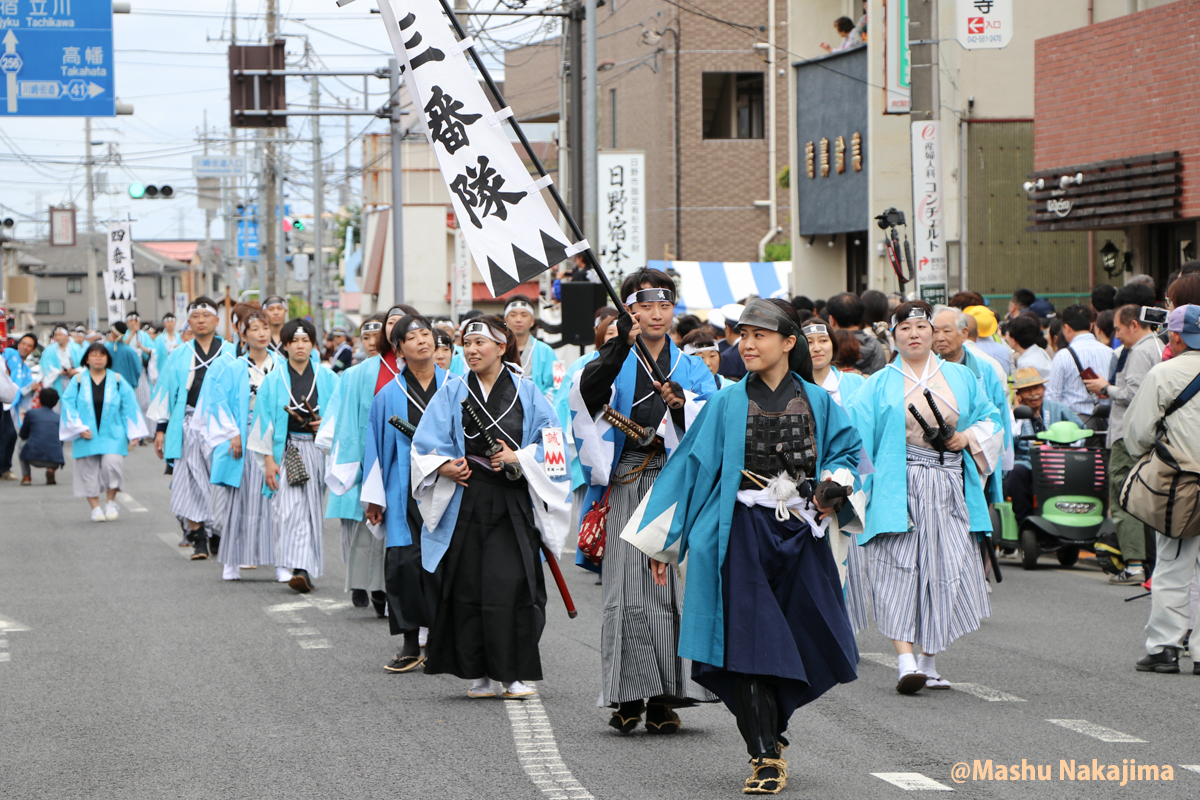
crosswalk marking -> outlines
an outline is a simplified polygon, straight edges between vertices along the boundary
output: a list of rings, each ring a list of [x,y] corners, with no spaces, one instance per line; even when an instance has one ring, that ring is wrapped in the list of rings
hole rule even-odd
[[[964,692],[990,702],[1026,702],[1024,699],[1008,693],[978,684],[953,682],[951,686],[952,690]]]
[[[1105,742],[1120,743],[1146,743],[1145,740],[1081,719],[1048,719],[1047,722]]]
[[[135,513],[147,512],[148,508],[141,504],[129,494],[123,491],[119,491],[116,496],[117,500],[121,502],[121,504],[125,506],[128,511]]]
[[[953,791],[952,787],[947,786],[919,773],[869,773],[873,776],[879,778],[907,791],[918,790]]]

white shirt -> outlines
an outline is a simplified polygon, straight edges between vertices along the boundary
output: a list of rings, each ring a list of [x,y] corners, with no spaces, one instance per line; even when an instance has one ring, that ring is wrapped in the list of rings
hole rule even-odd
[[[1070,351],[1074,351],[1084,369],[1091,368],[1098,377],[1108,377],[1115,357],[1111,348],[1101,343],[1090,333],[1079,333],[1074,337],[1069,348],[1058,351],[1052,362],[1051,373],[1046,392],[1046,398],[1067,406],[1081,416],[1092,415],[1097,398],[1088,392],[1079,374],[1079,369]]]

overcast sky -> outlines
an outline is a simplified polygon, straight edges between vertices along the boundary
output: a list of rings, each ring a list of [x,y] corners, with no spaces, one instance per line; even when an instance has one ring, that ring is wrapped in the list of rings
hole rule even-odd
[[[202,238],[205,218],[196,206],[190,157],[203,153],[200,137],[206,115],[212,138],[228,138],[228,85],[226,49],[230,42],[230,0],[132,0],[134,13],[114,15],[115,96],[134,105],[135,115],[92,119],[94,153],[97,160],[108,153],[109,142],[116,142],[122,164],[99,164],[96,169],[107,173],[109,194],[97,196],[95,210],[98,221],[132,214],[136,239]],[[16,219],[18,238],[33,238],[35,212],[44,220],[47,206],[74,202],[79,209],[78,223],[84,225],[84,119],[72,117],[7,118],[0,114],[0,215]],[[370,13],[377,0],[358,0],[339,10],[334,0],[279,0],[279,32],[286,38],[289,66],[302,60],[308,42],[317,69],[367,70],[386,65],[391,50],[379,15]],[[494,53],[503,45],[537,39],[558,29],[554,18],[516,23],[495,16],[487,25],[495,34],[483,43]],[[266,0],[237,0],[237,39],[243,45],[263,42]],[[338,170],[326,180],[336,184],[345,166],[345,119],[325,117],[321,122],[324,156]],[[321,78],[322,106],[333,108],[341,99],[363,108],[363,78]],[[130,200],[126,191],[130,182],[170,185],[179,192],[175,200]],[[297,178],[307,185],[312,154],[306,143],[289,146],[289,159],[303,174]],[[305,185],[287,189],[294,214],[311,212],[311,193]],[[303,78],[288,78],[288,105],[308,104],[310,88]],[[350,117],[351,135],[386,131],[386,122],[369,117]],[[369,109],[377,108],[386,100],[387,82],[370,78]],[[289,128],[290,137],[311,137],[310,118],[294,118]],[[470,0],[472,9],[504,8],[499,0]],[[349,150],[351,167],[361,164],[361,143],[353,142]],[[326,208],[336,207],[337,193],[331,185]],[[227,151],[228,142],[210,144],[210,153]],[[554,4],[549,0],[529,0],[530,9]],[[220,221],[213,223],[214,239],[224,236]]]

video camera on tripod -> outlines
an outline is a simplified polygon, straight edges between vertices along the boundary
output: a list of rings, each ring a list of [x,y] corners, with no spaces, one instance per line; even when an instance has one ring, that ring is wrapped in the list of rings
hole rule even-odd
[[[902,245],[897,232],[897,226],[906,226],[904,213],[896,208],[889,208],[875,218],[880,228],[889,234],[885,238],[886,253],[899,282],[901,299],[905,301],[904,285],[912,281],[914,275],[912,254],[906,231]],[[905,277],[903,263],[908,265],[908,277]]]

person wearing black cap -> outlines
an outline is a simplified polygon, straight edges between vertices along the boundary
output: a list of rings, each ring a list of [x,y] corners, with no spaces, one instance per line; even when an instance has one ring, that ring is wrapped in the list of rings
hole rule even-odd
[[[737,320],[748,377],[710,398],[620,538],[648,556],[656,584],[663,588],[679,563],[687,561],[687,594],[678,646],[679,655],[692,661],[692,678],[716,694],[735,715],[754,769],[743,791],[748,794],[775,794],[787,785],[786,734],[791,714],[838,684],[856,680],[858,653],[843,597],[844,556],[851,544],[850,532],[860,530],[866,504],[859,478],[862,441],[845,413],[829,394],[812,381],[812,365],[796,311],[786,301],[752,299]]]
[[[271,343],[269,348],[285,359],[287,354],[283,351],[280,336],[283,325],[287,321],[288,311],[288,304],[286,298],[276,295],[267,297],[263,303],[262,308],[268,319],[271,329]]]
[[[649,490],[703,402],[717,391],[712,373],[700,358],[683,354],[668,337],[676,299],[674,281],[662,271],[643,268],[625,278],[620,289],[629,313],[617,318],[617,335],[599,348],[597,357],[582,368],[571,384],[569,404],[580,463],[588,488],[582,508],[608,507],[605,529],[619,532]],[[676,653],[683,591],[672,575],[665,586],[656,585],[642,553],[616,536],[607,536],[602,560],[604,617],[601,634],[602,703],[615,709],[608,724],[627,735],[646,717],[646,731],[655,734],[676,734],[681,722],[673,709],[717,698],[690,679],[687,662]],[[604,415],[607,406],[652,435],[642,445],[613,425],[614,417]],[[640,332],[668,385],[658,384],[633,344]],[[593,569],[595,564],[580,552],[575,563]]]

